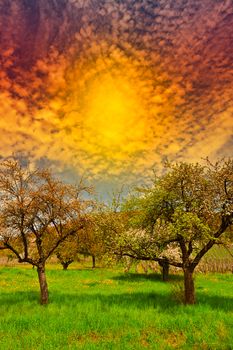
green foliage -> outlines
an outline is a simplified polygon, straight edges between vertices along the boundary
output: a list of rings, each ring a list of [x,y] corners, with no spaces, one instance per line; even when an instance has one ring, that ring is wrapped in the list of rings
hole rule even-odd
[[[207,252],[216,244],[223,241],[227,242],[232,241],[233,207],[233,159],[225,160],[212,164],[207,159],[205,165],[181,162],[173,164],[166,163],[166,172],[160,176],[156,176],[152,187],[136,189],[123,206],[123,210],[127,213],[127,224],[124,233],[120,232],[115,236],[118,241],[118,254],[141,260],[151,260],[158,261],[162,266],[169,265],[184,269],[184,291],[186,304],[195,304],[195,289],[193,279],[193,272]]]
[[[182,209],[178,207],[174,212],[171,219],[172,219],[168,226],[168,231],[172,238],[175,238],[180,235],[187,241],[194,240],[204,242],[210,240],[212,237],[212,231],[207,222],[204,222],[203,218],[199,217],[195,212],[187,212]]]
[[[161,254],[170,257],[166,254],[166,250],[176,249],[180,249],[181,253],[178,257],[177,264],[187,264],[190,257],[194,258],[194,254],[200,252],[200,256],[196,259],[196,263],[199,263],[201,257],[211,248],[213,244],[219,242],[220,238],[226,232],[226,240],[232,240],[232,233],[231,229],[233,218],[233,160],[226,160],[212,164],[207,160],[205,165],[184,163],[166,164],[166,171],[163,175],[155,177],[153,185],[147,188],[137,188],[124,204],[122,209],[128,213],[128,219],[129,227],[136,232],[144,230],[144,240],[149,242],[153,240],[154,258],[159,257],[158,253],[162,250]],[[132,238],[132,245],[128,244],[128,250],[130,254],[135,246],[135,239]],[[148,256],[152,255],[150,250]],[[174,261],[174,257],[172,257],[172,264]],[[181,255],[183,260],[180,259]]]

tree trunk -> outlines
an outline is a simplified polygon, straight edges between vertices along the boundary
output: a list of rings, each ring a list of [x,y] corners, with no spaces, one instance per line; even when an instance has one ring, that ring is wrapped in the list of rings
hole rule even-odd
[[[163,281],[166,282],[168,281],[169,277],[169,264],[165,263],[162,267]]]
[[[165,261],[161,262],[159,262],[159,264],[162,268],[162,278],[164,282],[168,281],[169,277],[169,263]]]
[[[48,287],[46,279],[45,268],[44,264],[37,267],[37,269],[38,275],[40,287],[40,302],[43,306],[44,305],[48,304],[49,298]]]
[[[69,263],[65,262],[60,263],[62,264],[63,268],[63,270],[67,270],[69,265]]]
[[[96,260],[94,255],[92,255],[92,268],[94,269],[96,266]]]
[[[195,289],[193,275],[193,271],[187,268],[185,268],[184,271],[184,300],[185,304],[195,304]]]

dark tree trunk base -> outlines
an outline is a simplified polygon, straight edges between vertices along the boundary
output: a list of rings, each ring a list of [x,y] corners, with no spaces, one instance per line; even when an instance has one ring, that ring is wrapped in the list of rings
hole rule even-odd
[[[162,268],[162,279],[165,283],[166,282],[169,280],[169,263],[165,261],[163,262],[159,262],[159,264]]]
[[[70,264],[73,263],[73,260],[68,260],[70,261],[61,261],[61,265],[63,266],[63,270],[67,270]]]
[[[69,265],[69,263],[62,263],[63,269],[63,270],[67,270]]]
[[[39,281],[40,287],[40,302],[43,306],[44,305],[48,304],[49,298],[48,286],[47,284],[45,270],[45,266],[38,266],[37,269]]]
[[[62,267],[63,265],[63,270],[67,270],[69,265],[67,264],[63,264]]]
[[[195,296],[195,289],[193,275],[193,271],[189,269],[184,269],[184,302],[186,305],[190,305],[195,304],[196,301]]]
[[[96,260],[94,255],[92,255],[92,268],[94,269],[96,266]]]

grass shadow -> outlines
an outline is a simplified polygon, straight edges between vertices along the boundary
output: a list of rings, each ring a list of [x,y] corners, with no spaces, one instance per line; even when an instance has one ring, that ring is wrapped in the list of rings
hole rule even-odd
[[[130,309],[130,307],[145,310],[149,308],[157,309],[157,311],[173,313],[173,309],[179,307],[179,304],[173,300],[169,292],[165,294],[153,292],[145,292],[113,293],[108,295],[99,293],[87,294],[89,293],[79,293],[75,294],[61,293],[57,291],[51,291],[50,296],[50,304],[67,306],[69,308],[77,304],[81,304],[85,308],[86,304],[101,305],[101,309],[105,311],[109,308],[117,306],[123,308]],[[193,308],[203,306],[207,306],[214,310],[220,310],[226,312],[233,312],[233,297],[223,297],[216,295],[207,295],[201,292],[198,292],[197,299],[198,300],[196,305],[192,306]],[[13,293],[2,293],[0,296],[0,304],[9,307],[13,305],[18,305],[25,304],[25,302],[29,302],[29,304],[39,304],[39,291],[18,291]]]
[[[200,292],[198,292],[197,295],[197,305],[206,305],[213,309],[221,310],[227,312],[233,312],[233,297],[226,296],[212,295],[208,295],[204,293]]]
[[[167,283],[162,280],[162,274],[158,273],[151,273],[147,274],[139,273],[129,273],[131,272],[127,273],[117,276],[110,278],[113,280],[128,282],[137,282],[145,280],[153,281],[158,282]],[[183,276],[181,275],[169,275],[169,279],[168,282],[182,281],[183,280]]]
[[[60,293],[56,291],[50,293],[50,304],[57,305],[61,305],[69,307],[72,307],[77,304],[81,304],[85,309],[85,305],[94,303],[94,305],[101,304],[101,309],[106,309],[110,308],[116,305],[128,309],[130,305],[134,307],[139,309],[156,308],[168,309],[177,305],[170,300],[169,295],[163,295],[155,293],[142,293],[138,292],[132,293],[124,293],[118,294],[114,293],[109,295],[105,295],[100,293],[87,294],[89,293],[73,294]],[[0,304],[9,307],[15,305],[20,305],[24,304],[28,302],[31,304],[39,304],[39,292],[31,291],[18,291],[13,293],[2,293],[0,296]]]
[[[170,310],[177,305],[170,298],[169,294],[165,295],[159,293],[137,292],[130,292],[128,293],[113,293],[109,295],[98,293],[92,294],[84,293],[77,295],[64,294],[54,293],[51,296],[51,303],[56,304],[65,303],[73,305],[79,303],[85,307],[86,303],[87,304],[101,305],[101,310],[107,311],[108,309],[116,306],[125,309],[130,310],[131,307],[135,309],[144,310],[150,308],[157,309]]]
[[[25,302],[34,303],[39,303],[39,296],[40,298],[39,292],[33,291],[15,291],[17,292],[5,293],[1,293],[0,298],[0,304],[6,306],[10,306],[20,304],[24,304]]]

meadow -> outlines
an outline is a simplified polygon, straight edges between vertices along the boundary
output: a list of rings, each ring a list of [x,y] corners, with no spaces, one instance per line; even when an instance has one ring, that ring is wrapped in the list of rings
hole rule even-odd
[[[60,265],[48,265],[47,274],[50,293],[50,303],[47,307],[39,305],[39,288],[37,278],[37,271],[26,265],[0,268],[0,350],[49,350],[84,349],[89,350],[120,349],[124,350],[151,349],[215,349],[228,350],[233,349],[233,274],[196,274],[197,305],[193,306],[185,306],[178,303],[173,297],[172,292],[174,283],[181,283],[182,276],[178,275],[171,276],[171,281],[167,283],[162,282],[160,274],[150,273],[125,273],[120,269],[94,269],[82,268],[75,263],[68,271],[62,271]]]

